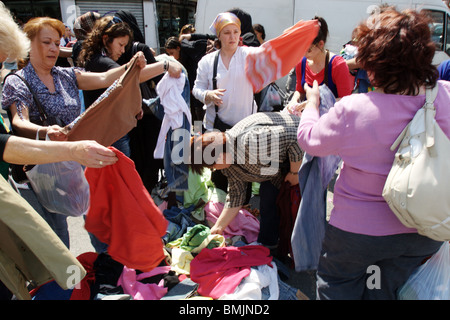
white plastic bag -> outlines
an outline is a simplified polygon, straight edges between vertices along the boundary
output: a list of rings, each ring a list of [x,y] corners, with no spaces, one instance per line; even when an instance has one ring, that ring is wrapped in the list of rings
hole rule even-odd
[[[398,296],[399,300],[450,300],[450,247],[449,242],[446,241],[434,255],[422,265],[411,276],[399,291]]]
[[[47,210],[54,213],[77,217],[86,213],[89,208],[90,198],[89,185],[85,177],[83,168],[79,163],[72,161],[66,161],[37,165],[30,170],[25,172],[39,201]]]

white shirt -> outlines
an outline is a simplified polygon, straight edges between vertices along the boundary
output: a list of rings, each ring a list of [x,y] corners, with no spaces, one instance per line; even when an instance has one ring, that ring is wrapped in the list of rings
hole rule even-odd
[[[186,78],[184,73],[181,74],[179,78],[170,77],[168,73],[166,73],[157,85],[156,90],[160,98],[161,104],[164,108],[164,116],[154,153],[154,159],[162,159],[164,156],[165,138],[170,128],[174,130],[183,126],[184,115],[185,113],[190,124],[192,123],[191,113],[189,108],[182,96],[182,93],[184,89]]]
[[[217,89],[227,89],[222,98],[223,103],[218,109],[218,113],[221,120],[229,125],[233,125],[244,118],[252,114],[257,112],[257,106],[254,100],[252,85],[247,79],[245,72],[245,59],[248,53],[256,49],[256,47],[238,47],[230,62],[228,70],[224,65],[220,56],[217,71]],[[205,103],[205,98],[207,91],[212,90],[213,86],[212,80],[214,59],[217,52],[213,52],[203,57],[198,64],[197,76],[192,93],[199,101]],[[215,107],[213,103],[204,106],[206,110],[204,121],[204,127],[209,130],[213,128],[215,116]]]

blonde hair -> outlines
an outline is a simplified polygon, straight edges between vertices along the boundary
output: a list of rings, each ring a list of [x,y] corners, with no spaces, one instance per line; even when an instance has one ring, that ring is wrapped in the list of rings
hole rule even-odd
[[[0,0],[0,22],[1,20],[0,29],[0,51],[1,51],[8,56],[8,60],[12,60],[23,59],[27,57],[30,49],[30,41],[26,34],[22,31],[18,25],[14,20],[10,12]]]

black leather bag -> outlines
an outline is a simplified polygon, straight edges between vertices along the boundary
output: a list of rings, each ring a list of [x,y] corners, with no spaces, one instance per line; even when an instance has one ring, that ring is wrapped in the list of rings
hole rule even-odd
[[[216,114],[213,126],[214,128],[220,130],[218,131],[224,132],[227,130],[232,128],[232,126],[226,123],[221,120],[218,114],[218,107],[219,106],[215,105],[215,110]],[[217,90],[217,72],[218,62],[220,51],[218,51],[216,55],[214,60],[213,71],[213,90]]]
[[[33,97],[33,99],[39,111],[40,115],[40,120],[36,124],[44,126],[58,125],[63,128],[65,125],[63,121],[56,117],[49,117],[45,111],[28,83],[24,78],[17,74],[12,72],[5,77],[4,82],[6,78],[13,75],[19,78],[25,83]],[[30,170],[35,166],[31,164],[26,165],[10,164],[10,173],[16,183],[22,184],[30,181],[26,175],[26,171]],[[9,109],[8,111],[8,116],[11,124],[12,123],[12,119]],[[12,128],[12,134],[14,134],[14,130]]]
[[[222,132],[224,132],[227,130],[233,128],[231,127],[233,126],[229,125],[221,120],[218,114],[218,108],[219,107],[215,106],[216,110],[216,116],[215,118],[213,127],[216,129],[217,129]]]

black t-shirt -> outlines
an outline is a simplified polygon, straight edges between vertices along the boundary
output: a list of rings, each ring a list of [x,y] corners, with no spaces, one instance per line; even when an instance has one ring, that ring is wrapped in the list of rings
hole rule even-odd
[[[110,58],[101,54],[96,54],[86,63],[85,70],[91,72],[105,72],[111,69],[116,68],[121,66],[116,62]],[[92,90],[84,90],[83,93],[84,97],[84,101],[86,108],[92,105],[97,99],[106,89],[102,89]]]
[[[190,84],[190,88],[193,88],[197,73],[198,63],[201,59],[206,53],[207,39],[202,39],[190,41],[184,39],[181,43],[180,61],[186,69],[188,73],[189,82]]]

